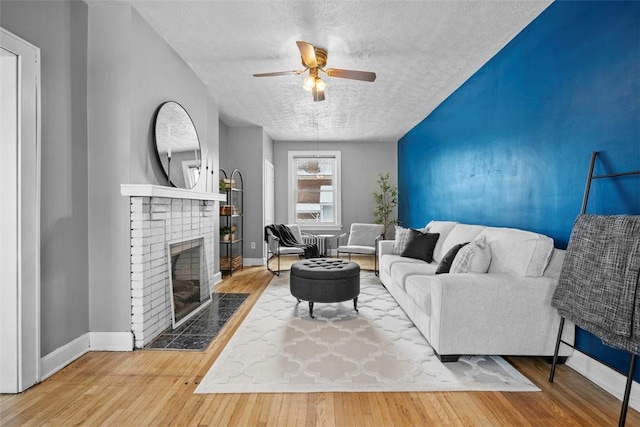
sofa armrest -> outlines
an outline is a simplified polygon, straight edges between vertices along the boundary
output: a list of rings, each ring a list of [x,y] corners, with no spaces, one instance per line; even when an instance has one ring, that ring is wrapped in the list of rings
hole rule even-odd
[[[431,277],[431,304],[432,314],[431,337],[433,346],[441,354],[463,353],[466,346],[474,349],[473,353],[495,354],[496,349],[504,348],[503,343],[509,343],[510,353],[514,355],[540,354],[541,350],[548,355],[553,355],[560,318],[556,309],[551,306],[551,299],[557,283],[557,279],[545,277],[526,277],[507,274],[444,274]],[[564,338],[573,344],[573,327],[564,327]]]
[[[378,243],[378,256],[381,256],[387,254],[392,254],[394,246],[395,240],[379,240]]]

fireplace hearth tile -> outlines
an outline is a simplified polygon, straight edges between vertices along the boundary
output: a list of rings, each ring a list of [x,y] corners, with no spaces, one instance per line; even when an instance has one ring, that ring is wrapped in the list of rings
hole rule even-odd
[[[212,296],[212,302],[192,319],[174,330],[170,328],[163,332],[155,339],[144,347],[144,349],[163,350],[204,350],[209,344],[219,333],[227,322],[244,302],[249,295],[245,293],[214,293]]]
[[[203,350],[207,347],[214,337],[216,335],[188,335],[182,334],[176,338],[172,341],[170,347],[167,347],[167,349],[194,350]]]
[[[145,348],[152,349],[162,349],[170,347],[173,340],[178,337],[178,335],[162,334],[156,338],[152,343],[148,344]]]
[[[181,333],[181,335],[191,336],[194,335],[204,335],[213,336],[217,335],[224,325],[225,321],[221,326],[219,321],[195,321],[188,325]]]
[[[222,310],[227,309],[235,310],[241,305],[244,300],[240,300],[231,298],[228,299],[225,297],[218,302],[218,310]]]

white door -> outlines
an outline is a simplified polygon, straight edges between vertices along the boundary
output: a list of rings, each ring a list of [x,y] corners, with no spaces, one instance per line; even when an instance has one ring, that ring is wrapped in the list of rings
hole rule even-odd
[[[264,222],[263,226],[273,224],[275,220],[275,185],[274,166],[272,163],[265,159],[264,176]],[[263,252],[265,261],[266,263],[266,245],[263,245]]]
[[[40,342],[39,305],[40,255],[39,235],[40,155],[39,151],[40,127],[39,49],[0,28],[0,143],[0,199],[2,203],[0,215],[0,267],[3,277],[0,283],[0,393],[19,393],[39,381]]]

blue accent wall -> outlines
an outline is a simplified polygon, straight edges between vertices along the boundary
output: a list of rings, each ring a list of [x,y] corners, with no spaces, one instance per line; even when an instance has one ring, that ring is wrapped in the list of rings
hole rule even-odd
[[[405,227],[423,227],[431,218],[494,226],[522,228],[552,236],[558,248],[566,248],[574,220],[580,211],[592,151],[600,152],[594,174],[600,174],[640,169],[640,1],[570,2],[556,1],[445,101],[398,142],[399,219]],[[640,176],[593,181],[587,212],[602,214],[640,214]],[[602,345],[599,339],[578,328],[577,347],[587,354],[596,355],[625,373],[630,359],[627,354]]]

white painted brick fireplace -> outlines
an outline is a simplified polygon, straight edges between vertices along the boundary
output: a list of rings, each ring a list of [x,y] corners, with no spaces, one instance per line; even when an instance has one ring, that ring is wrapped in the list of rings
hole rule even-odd
[[[213,277],[216,246],[215,220],[219,212],[217,202],[226,200],[224,195],[209,193],[201,193],[180,189],[149,185],[121,185],[121,194],[130,197],[130,232],[131,250],[130,254],[131,272],[131,326],[134,337],[135,348],[142,348],[172,324],[171,297],[167,251],[167,246],[170,242],[191,238],[203,237],[206,262],[209,277]]]

